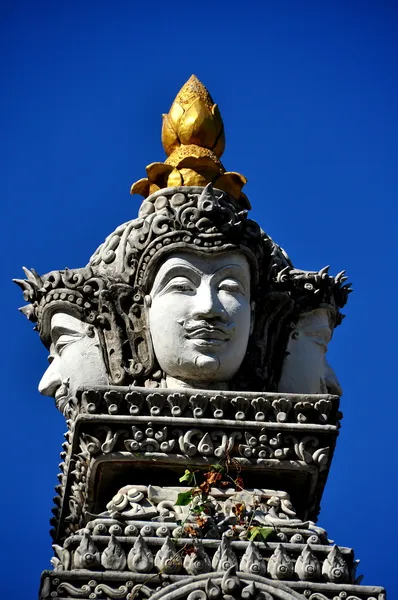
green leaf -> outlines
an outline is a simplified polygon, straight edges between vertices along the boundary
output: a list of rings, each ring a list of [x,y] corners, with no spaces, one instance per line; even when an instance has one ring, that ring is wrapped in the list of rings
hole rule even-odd
[[[226,472],[225,471],[225,467],[222,465],[218,463],[216,464],[214,464],[210,465],[210,471],[214,471],[222,473]]]
[[[261,527],[260,530],[260,534],[264,541],[266,540],[274,535],[274,530],[273,528]]]
[[[192,490],[188,490],[187,492],[182,492],[178,494],[177,500],[175,504],[177,506],[186,506],[191,502],[193,497],[192,494]]]
[[[184,475],[181,477],[179,479],[180,482],[184,482],[186,481],[189,486],[192,482],[194,478],[194,473],[188,469],[186,469]]]
[[[257,537],[261,537],[262,541],[265,541],[274,534],[274,529],[269,527],[263,527],[255,526],[250,529],[248,533],[249,533],[249,540],[252,541]]]

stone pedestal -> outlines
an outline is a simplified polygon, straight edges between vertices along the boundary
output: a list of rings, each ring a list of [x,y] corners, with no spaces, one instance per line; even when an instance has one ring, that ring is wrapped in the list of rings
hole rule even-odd
[[[80,391],[67,407],[69,417],[53,520],[54,571],[42,574],[41,599],[60,598],[191,598],[283,598],[383,600],[385,596],[382,588],[358,586],[353,549],[330,544],[325,530],[315,524],[340,425],[339,399],[335,396],[264,393],[237,393],[206,390],[175,390],[117,387],[98,387]]]

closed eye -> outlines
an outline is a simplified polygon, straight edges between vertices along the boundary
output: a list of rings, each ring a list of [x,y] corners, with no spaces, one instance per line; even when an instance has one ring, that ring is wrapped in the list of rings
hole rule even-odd
[[[177,292],[184,293],[195,292],[196,288],[192,281],[186,278],[180,277],[176,277],[171,279],[165,287],[163,291],[166,292]]]
[[[232,293],[244,293],[244,290],[242,286],[237,280],[231,279],[226,279],[222,281],[221,281],[219,285],[219,290],[226,291]]]
[[[64,348],[72,343],[73,343],[82,338],[82,336],[80,335],[69,335],[65,334],[60,336],[54,345],[55,350],[58,355],[60,355],[64,349]]]

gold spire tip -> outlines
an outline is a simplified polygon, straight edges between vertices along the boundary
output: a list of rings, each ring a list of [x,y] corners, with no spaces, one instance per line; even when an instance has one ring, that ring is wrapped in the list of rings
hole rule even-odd
[[[247,179],[238,173],[226,172],[220,160],[225,147],[225,137],[223,121],[217,105],[213,101],[207,89],[195,75],[191,76],[178,93],[168,113],[163,115],[162,132],[162,143],[168,159],[163,163],[153,163],[146,168],[148,177],[133,184],[131,188],[131,194],[139,193],[145,197],[162,188],[177,186],[205,186],[211,182],[214,187],[227,192],[245,208],[251,207],[241,190]]]

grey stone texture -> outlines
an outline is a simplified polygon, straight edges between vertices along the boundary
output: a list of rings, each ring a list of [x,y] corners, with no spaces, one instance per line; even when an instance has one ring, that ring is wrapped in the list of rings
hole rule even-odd
[[[384,589],[360,585],[353,550],[333,544],[316,522],[342,418],[339,408],[340,384],[325,356],[335,327],[343,321],[341,311],[351,290],[343,271],[333,278],[326,268],[318,272],[297,270],[287,256],[231,196],[210,186],[165,188],[144,199],[137,218],[116,228],[96,251],[86,266],[80,269],[56,271],[43,276],[25,269],[26,279],[17,280],[28,304],[20,310],[35,324],[53,359],[40,384],[40,392],[53,396],[67,423],[51,525],[54,544],[53,571],[43,572],[39,598],[88,598],[224,600],[238,599],[385,600]]]

